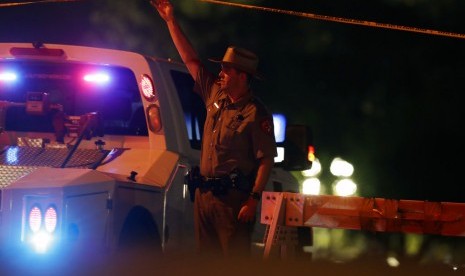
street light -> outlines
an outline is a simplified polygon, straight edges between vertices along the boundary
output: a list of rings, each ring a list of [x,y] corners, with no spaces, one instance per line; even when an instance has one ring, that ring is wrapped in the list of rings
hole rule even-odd
[[[337,177],[337,179],[333,185],[333,194],[340,196],[350,196],[355,194],[357,190],[357,184],[350,178],[354,172],[354,168],[352,164],[346,161],[339,157],[335,157],[331,163],[330,167],[330,171],[333,175]]]
[[[331,163],[330,168],[330,172],[334,175],[340,177],[350,177],[353,173],[354,169],[353,165],[339,157],[335,157]]]
[[[316,158],[315,158],[310,169],[301,172],[305,179],[302,183],[302,193],[305,194],[312,195],[316,195],[320,194],[321,189],[321,185],[320,181],[317,177],[321,172],[322,167],[320,161]]]
[[[343,178],[345,179],[340,179],[335,181],[333,185],[333,191],[335,195],[340,196],[350,196],[355,194],[357,190],[357,186],[352,180],[348,178]]]
[[[321,184],[319,179],[315,177],[305,179],[302,183],[302,193],[308,195],[318,195],[320,194]]]

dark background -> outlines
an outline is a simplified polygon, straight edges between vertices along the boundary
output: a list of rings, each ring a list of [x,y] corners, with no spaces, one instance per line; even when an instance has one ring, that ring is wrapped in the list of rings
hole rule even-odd
[[[208,3],[191,0],[172,0],[180,23],[203,60],[212,57],[221,58],[227,45],[238,45],[255,51],[260,57],[259,69],[266,77],[265,81],[254,83],[256,94],[275,112],[285,113],[292,123],[302,123],[312,126],[317,155],[323,166],[322,183],[329,187],[332,181],[328,171],[330,161],[337,155],[352,163],[355,168],[354,178],[361,196],[439,201],[465,202],[462,185],[463,149],[462,119],[464,114],[461,99],[465,84],[464,57],[465,39],[338,23],[285,14]],[[135,51],[148,55],[179,59],[164,23],[146,0],[98,0],[54,3],[40,3],[10,6],[2,0],[0,10],[0,42],[34,42],[75,44]],[[465,34],[465,1],[459,0],[295,0],[239,1],[234,2],[302,12]],[[215,64],[208,64],[212,70],[218,70]]]

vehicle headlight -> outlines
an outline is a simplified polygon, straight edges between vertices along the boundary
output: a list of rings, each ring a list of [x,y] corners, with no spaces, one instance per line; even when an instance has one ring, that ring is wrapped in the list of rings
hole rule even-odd
[[[57,211],[55,207],[54,206],[50,206],[46,209],[44,218],[45,226],[45,230],[50,233],[53,233],[55,230],[57,226]]]
[[[37,233],[40,229],[42,224],[42,213],[41,209],[37,206],[33,206],[30,211],[29,214],[28,219],[29,217],[29,226],[31,230],[33,233]]]
[[[57,227],[57,212],[56,207],[51,205],[47,207],[43,214],[42,210],[39,205],[35,205],[29,210],[28,220],[28,224],[32,234],[28,240],[33,246],[36,252],[41,253],[47,252],[50,246],[53,241],[53,234]]]

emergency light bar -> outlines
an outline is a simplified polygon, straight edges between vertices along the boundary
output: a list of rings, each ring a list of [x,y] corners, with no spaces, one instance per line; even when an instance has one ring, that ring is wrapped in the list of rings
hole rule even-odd
[[[110,78],[108,74],[104,73],[92,73],[84,75],[83,80],[90,83],[102,84],[107,83],[110,81]]]

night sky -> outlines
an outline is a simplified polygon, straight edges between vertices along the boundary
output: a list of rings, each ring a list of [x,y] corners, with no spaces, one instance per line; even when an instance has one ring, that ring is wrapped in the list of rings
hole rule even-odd
[[[359,185],[360,195],[393,198],[465,202],[462,190],[463,118],[462,94],[465,90],[464,83],[465,40],[461,39],[337,23],[267,12],[215,5],[191,0],[172,0],[181,24],[202,58],[221,57],[226,47],[233,44],[253,49],[261,58],[259,68],[266,77],[265,81],[253,84],[257,94],[273,111],[287,114],[292,123],[302,123],[312,126],[317,155],[323,166],[323,185],[330,185],[332,180],[328,172],[329,161],[338,155],[355,165],[354,179]],[[0,42],[28,42],[37,41],[107,47],[135,51],[144,54],[178,58],[164,24],[146,1],[84,1],[68,3],[48,3],[9,7],[0,7]],[[288,0],[260,1],[246,1],[254,5],[326,15],[465,34],[464,1],[338,0]]]

